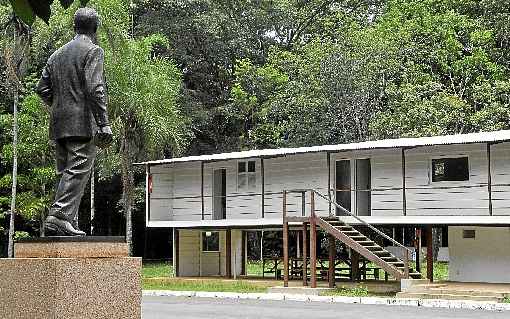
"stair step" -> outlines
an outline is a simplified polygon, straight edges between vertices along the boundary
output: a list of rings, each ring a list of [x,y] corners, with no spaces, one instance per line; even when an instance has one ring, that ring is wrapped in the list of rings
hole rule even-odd
[[[455,300],[464,300],[483,301],[501,302],[504,299],[492,296],[474,296],[472,295],[442,294],[422,293],[404,292],[397,293],[397,297],[402,298],[409,298],[428,299],[432,299]]]
[[[355,236],[348,236],[352,239],[357,239],[355,238],[362,239],[366,239],[367,237],[363,235],[357,235]]]
[[[364,248],[365,248],[372,251],[383,251],[383,248],[379,246],[364,246]]]
[[[369,245],[374,244],[374,242],[369,240],[367,241],[355,241],[358,243],[362,245]]]
[[[379,258],[383,259],[384,261],[395,260],[399,260],[394,256],[383,256]]]
[[[395,261],[389,261],[386,263],[396,265],[398,264],[399,265],[405,265],[405,263],[401,261],[397,261],[399,260]],[[402,267],[397,267],[400,268]]]
[[[343,233],[347,235],[354,234],[360,234],[358,231],[354,230],[349,230],[347,231],[341,230],[342,232]]]
[[[389,255],[391,255],[391,253],[385,250],[382,250],[378,251],[374,251],[373,253],[378,256]],[[378,246],[373,246],[376,247],[380,247]],[[366,246],[365,248],[367,248]]]

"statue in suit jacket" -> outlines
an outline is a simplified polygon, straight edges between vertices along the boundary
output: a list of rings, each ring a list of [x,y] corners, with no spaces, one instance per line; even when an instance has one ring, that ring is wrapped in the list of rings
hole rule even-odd
[[[51,55],[44,69],[36,91],[50,109],[50,138],[55,141],[56,149],[57,188],[54,200],[45,223],[45,228],[48,234],[59,235],[82,236],[86,234],[79,230],[76,223],[80,202],[91,172],[97,151],[97,147],[106,147],[112,142],[112,132],[108,122],[107,107],[107,94],[104,73],[104,52],[97,44],[96,35],[99,24],[99,17],[96,11],[90,8],[81,8],[76,11],[74,19],[74,27],[76,35],[72,40],[60,48]]]

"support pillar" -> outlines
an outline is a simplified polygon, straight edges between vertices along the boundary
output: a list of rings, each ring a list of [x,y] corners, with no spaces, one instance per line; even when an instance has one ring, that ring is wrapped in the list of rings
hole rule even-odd
[[[174,274],[175,278],[180,276],[179,271],[179,232],[177,228],[173,228],[173,243],[174,247],[173,252],[173,260]]]
[[[314,193],[312,190],[311,195],[311,206],[310,229],[310,260],[311,282],[311,288],[317,288],[316,267],[317,260],[316,255],[316,248],[317,232],[316,228],[315,209],[314,197]]]
[[[231,279],[232,275],[231,254],[232,250],[231,240],[231,229],[227,229],[226,232],[226,277]]]
[[[245,230],[241,231],[242,245],[241,243],[242,250],[241,248],[242,256],[241,275],[242,275],[246,276],[247,274],[246,270],[247,250],[247,231],[243,231]]]
[[[359,278],[359,254],[355,251],[351,249],[351,280],[353,281],[357,281]]]
[[[431,283],[432,281],[433,283],[433,245],[432,226],[427,226],[426,229],[427,249],[427,277]]]
[[[289,239],[289,227],[286,214],[286,201],[287,195],[286,191],[283,191],[283,250],[284,266],[283,264],[284,270],[284,287],[288,287],[289,273],[289,249],[288,245]]]
[[[328,239],[329,243],[329,262],[328,266],[329,266],[328,274],[328,278],[329,288],[334,288],[335,286],[335,267],[336,247],[335,238],[334,236],[330,234]]]
[[[422,229],[418,227],[415,232],[416,248],[416,253],[415,251],[416,259],[416,270],[417,272],[421,272],[421,252],[422,244],[421,246],[422,238]]]
[[[307,249],[308,245],[307,238],[307,223],[303,221],[302,238],[302,245],[303,249],[302,254],[302,269],[303,275],[302,273],[303,279],[303,286],[307,286],[308,284],[307,277],[308,269],[308,254]]]

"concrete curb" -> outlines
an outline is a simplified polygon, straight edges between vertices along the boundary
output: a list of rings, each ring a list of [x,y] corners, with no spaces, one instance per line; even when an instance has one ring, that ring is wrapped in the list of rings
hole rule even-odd
[[[329,296],[321,296],[297,294],[265,293],[246,293],[224,292],[181,291],[157,290],[143,290],[142,296],[160,296],[208,298],[227,299],[238,299],[286,301],[315,302],[336,303],[357,304],[383,305],[404,306],[426,307],[435,308],[470,309],[497,311],[510,311],[510,304],[491,302],[487,302],[460,300],[426,299],[398,298],[368,297]]]

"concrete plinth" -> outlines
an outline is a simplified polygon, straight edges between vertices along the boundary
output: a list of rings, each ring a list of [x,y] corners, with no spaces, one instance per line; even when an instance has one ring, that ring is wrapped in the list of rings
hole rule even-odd
[[[123,245],[117,238],[96,240],[92,237],[86,237],[81,239],[71,238],[67,241],[61,238],[58,242],[53,241],[23,242],[15,244],[16,255],[25,258],[0,259],[0,313],[3,318],[33,318],[50,319],[78,318],[82,319],[95,318],[141,318],[141,259],[127,257],[127,248],[121,253]]]

